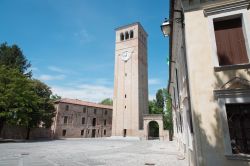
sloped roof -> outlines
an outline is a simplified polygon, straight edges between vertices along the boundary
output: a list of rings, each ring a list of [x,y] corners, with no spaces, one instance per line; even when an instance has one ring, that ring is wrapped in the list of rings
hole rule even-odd
[[[100,104],[92,102],[83,101],[78,99],[72,99],[65,98],[58,100],[54,103],[65,103],[79,105],[93,107],[100,108],[109,109],[113,109],[113,107],[111,106]]]

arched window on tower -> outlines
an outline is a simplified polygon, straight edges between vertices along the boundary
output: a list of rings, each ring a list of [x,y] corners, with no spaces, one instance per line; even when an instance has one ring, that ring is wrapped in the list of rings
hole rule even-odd
[[[120,33],[120,41],[123,41],[124,39],[124,34],[122,33]]]
[[[130,38],[133,38],[134,37],[134,33],[133,30],[130,30]]]
[[[129,39],[129,34],[126,30],[125,34],[125,38],[126,40]]]

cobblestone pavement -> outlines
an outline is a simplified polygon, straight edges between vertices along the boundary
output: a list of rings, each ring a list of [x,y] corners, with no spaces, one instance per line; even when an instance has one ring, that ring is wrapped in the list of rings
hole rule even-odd
[[[5,143],[0,143],[0,166],[146,166],[144,165],[153,166],[186,166],[186,160],[178,160],[178,153],[176,149],[175,142],[164,142],[156,140],[150,141],[122,140],[118,140],[107,138],[95,139],[75,139],[59,140],[36,142]]]

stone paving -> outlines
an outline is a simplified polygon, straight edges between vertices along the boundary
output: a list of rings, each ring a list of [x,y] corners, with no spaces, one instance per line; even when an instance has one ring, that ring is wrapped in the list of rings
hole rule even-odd
[[[6,143],[0,143],[0,166],[141,166],[145,165],[152,166],[186,166],[186,160],[178,160],[178,153],[176,149],[175,142],[152,140],[153,141],[122,140],[107,138],[99,138],[97,139],[74,139],[58,140],[35,142]]]

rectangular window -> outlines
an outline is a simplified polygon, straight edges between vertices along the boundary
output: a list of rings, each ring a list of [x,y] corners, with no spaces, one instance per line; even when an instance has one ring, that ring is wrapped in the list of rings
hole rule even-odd
[[[84,134],[84,130],[81,130],[81,136],[85,135]]]
[[[105,110],[105,115],[107,115],[107,110]]]
[[[181,134],[183,129],[183,124],[182,115],[183,114],[179,113],[180,123],[180,128]]]
[[[62,132],[62,136],[66,136],[66,131],[65,128]]]
[[[177,92],[178,105],[180,108],[180,101],[179,88],[178,74],[178,72],[176,68],[175,70],[176,84],[176,85],[177,90],[176,88]]]
[[[64,116],[64,124],[67,124],[68,120],[68,117],[66,116]]]
[[[82,124],[85,124],[85,117],[82,117]]]
[[[84,105],[83,109],[83,113],[86,113],[86,107]]]
[[[178,121],[176,117],[176,126],[177,134],[179,132],[178,127],[179,129],[178,125]]]
[[[65,108],[66,111],[70,110],[69,109],[69,105],[66,105]]]
[[[96,126],[96,118],[93,118],[92,122],[92,126]]]
[[[226,104],[226,109],[228,124],[230,137],[232,150],[232,153],[237,154],[241,153],[250,154],[250,103],[246,104]]]
[[[106,120],[104,120],[104,126],[106,126]]]
[[[106,130],[104,128],[104,135],[106,135]]]
[[[176,104],[177,106],[176,101],[176,97],[175,88],[173,86],[174,99],[174,106],[176,110]]]
[[[96,114],[97,110],[95,108],[94,110],[94,114]]]
[[[245,63],[249,63],[249,62],[246,49],[245,40],[243,33],[242,26],[242,22],[241,18],[235,18],[233,19],[223,20],[218,21],[214,20],[214,24],[215,36],[216,40],[217,52],[219,63],[220,66],[229,65],[241,64]]]

